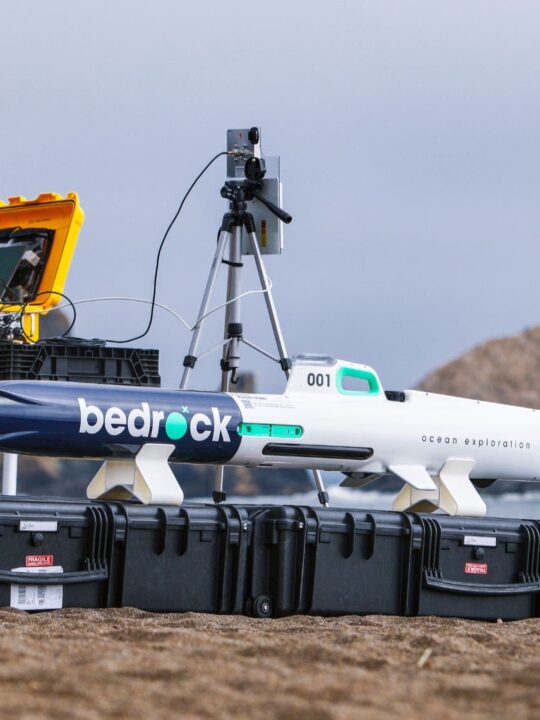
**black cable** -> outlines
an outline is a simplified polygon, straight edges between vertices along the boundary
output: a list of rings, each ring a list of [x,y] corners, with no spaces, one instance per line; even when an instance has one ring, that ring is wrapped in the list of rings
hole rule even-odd
[[[21,331],[23,338],[29,342],[33,342],[32,339],[27,336],[24,330],[23,323],[24,314],[28,305],[34,302],[37,297],[41,295],[56,295],[65,299],[69,304],[73,312],[73,317],[71,322],[67,329],[60,337],[64,338],[67,336],[74,326],[76,321],[77,315],[76,307],[70,298],[62,292],[51,290],[47,290],[45,291],[41,291],[34,295],[31,300],[26,301],[23,305],[18,318]]]
[[[153,322],[157,289],[157,283],[160,259],[163,248],[168,235],[179,215],[187,198],[198,181],[213,163],[220,157],[228,154],[225,150],[214,156],[204,167],[194,180],[183,197],[181,202],[160,243],[156,257],[150,315],[146,328],[142,333],[130,338],[122,340],[107,339],[106,342],[118,344],[129,343],[142,338],[147,335],[151,328]]]
[[[22,307],[19,311],[15,311],[7,315],[10,319],[8,324],[12,325],[15,323],[19,323],[22,335],[24,338],[24,331],[22,327]],[[0,313],[4,313],[6,307],[15,306],[21,306],[20,300],[16,298],[10,301],[4,301],[3,296],[0,305]],[[7,297],[15,295],[15,291],[2,279],[0,279],[0,284],[2,291],[2,296],[6,295]]]

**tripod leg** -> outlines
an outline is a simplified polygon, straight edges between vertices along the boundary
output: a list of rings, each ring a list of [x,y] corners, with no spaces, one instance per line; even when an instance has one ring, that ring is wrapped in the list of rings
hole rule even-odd
[[[240,322],[240,300],[234,300],[240,295],[240,288],[242,261],[241,250],[242,226],[234,225],[229,245],[228,272],[227,293],[226,298],[227,302],[225,314],[224,339],[230,341],[225,345],[221,362],[222,375],[221,384],[221,392],[228,392],[232,378],[233,383],[235,375],[238,370],[240,361],[239,344],[242,332]],[[213,501],[217,503],[226,501],[226,493],[223,488],[224,484],[224,466],[217,466],[216,471],[213,495]]]
[[[198,316],[197,317],[197,323],[193,331],[189,349],[183,363],[184,367],[180,385],[180,389],[186,389],[191,371],[194,367],[197,360],[196,354],[205,314],[206,314],[224,252],[225,247],[231,236],[231,234],[228,230],[222,229],[219,236],[216,250],[203,296]]]
[[[280,359],[280,364],[287,377],[289,376],[289,371],[292,365],[290,358],[288,357],[282,332],[270,287],[269,281],[264,264],[258,242],[257,235],[251,218],[251,225],[247,224],[249,237],[252,250],[260,280],[262,289],[265,290],[264,296],[274,335]],[[326,508],[329,504],[329,497],[324,485],[324,482],[320,471],[315,469],[313,473],[314,480],[317,491],[320,504]]]
[[[316,469],[312,470],[314,480],[318,493],[317,492],[318,499],[320,503],[323,507],[329,507],[329,498],[328,493],[325,489],[324,482],[320,471]]]
[[[292,364],[290,359],[287,355],[286,347],[274,302],[269,281],[263,261],[254,227],[249,227],[248,232],[249,238],[262,289],[265,291],[264,297],[273,331],[280,359],[280,364],[287,378]]]
[[[224,340],[230,339],[230,342],[225,345],[221,364],[222,374],[221,391],[228,392],[230,379],[234,382],[234,376],[239,367],[239,345],[242,332],[241,325],[240,300],[236,299],[240,295],[242,259],[241,251],[242,231],[242,226],[236,224],[232,230],[232,236],[229,243],[228,274],[224,331]]]

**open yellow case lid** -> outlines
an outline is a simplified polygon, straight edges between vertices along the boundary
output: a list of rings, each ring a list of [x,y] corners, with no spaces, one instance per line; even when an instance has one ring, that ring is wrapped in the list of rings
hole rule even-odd
[[[84,220],[84,212],[80,206],[77,194],[70,192],[64,197],[56,193],[42,193],[31,201],[21,196],[10,197],[7,205],[0,200],[0,230],[11,228],[30,229],[35,228],[50,230],[54,232],[46,261],[37,290],[25,305],[4,305],[1,312],[24,312],[32,315],[46,312],[62,300],[61,296],[53,293],[62,293],[81,226]],[[30,332],[32,339],[36,339],[36,332]]]

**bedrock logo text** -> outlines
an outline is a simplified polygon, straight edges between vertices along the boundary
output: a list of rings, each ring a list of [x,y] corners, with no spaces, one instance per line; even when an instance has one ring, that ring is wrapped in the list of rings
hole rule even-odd
[[[78,398],[80,413],[80,423],[79,434],[96,434],[103,430],[112,436],[118,436],[126,432],[133,438],[158,438],[162,426],[168,438],[175,441],[181,439],[188,433],[194,441],[201,442],[205,440],[231,442],[227,427],[232,415],[221,416],[219,408],[211,407],[211,417],[201,412],[196,412],[187,419],[185,414],[176,411],[168,413],[151,409],[148,403],[142,402],[139,408],[135,408],[127,412],[113,405],[104,411],[96,405],[90,405],[82,398]]]

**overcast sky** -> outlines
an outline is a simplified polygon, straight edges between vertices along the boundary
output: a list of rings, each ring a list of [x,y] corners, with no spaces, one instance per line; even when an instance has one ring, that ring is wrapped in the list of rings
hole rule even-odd
[[[74,299],[114,295],[150,297],[156,247],[186,188],[211,156],[225,147],[226,128],[261,125],[265,153],[280,154],[285,205],[295,220],[286,230],[284,255],[267,259],[289,353],[318,352],[375,366],[386,388],[411,387],[427,372],[487,338],[514,333],[539,322],[540,210],[540,3],[525,1],[386,2],[301,0],[248,3],[116,0],[84,2],[11,3],[2,8],[2,138],[0,197],[76,190],[87,215],[65,291]],[[201,181],[167,242],[159,282],[158,299],[191,320],[195,318],[225,205],[218,192],[225,177],[224,158]],[[147,307],[139,305],[103,304],[80,307],[76,335],[123,338],[140,331],[146,325]],[[175,386],[190,337],[175,319],[160,312],[144,346],[160,348],[164,385]],[[273,342],[260,295],[243,301],[246,336],[270,349]],[[278,368],[247,351],[243,368],[257,370],[260,389],[279,391],[283,384]],[[193,379],[198,388],[218,386],[218,355],[203,360]],[[205,348],[219,341],[220,325],[213,321],[202,341]],[[258,287],[250,264],[242,288]],[[221,285],[215,302],[224,299]]]

